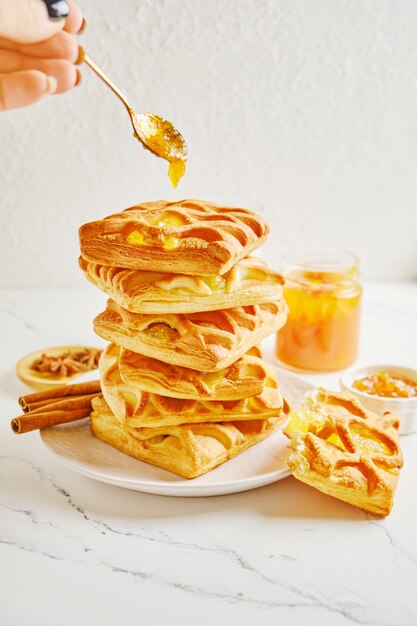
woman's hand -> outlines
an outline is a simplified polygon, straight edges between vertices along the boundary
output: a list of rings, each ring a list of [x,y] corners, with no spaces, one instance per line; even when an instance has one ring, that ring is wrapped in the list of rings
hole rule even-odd
[[[39,101],[44,95],[54,93],[59,94],[64,93],[80,82],[81,75],[75,66],[78,61],[82,60],[79,47],[73,34],[81,32],[85,24],[80,9],[73,0],[0,0],[0,111],[23,107]]]

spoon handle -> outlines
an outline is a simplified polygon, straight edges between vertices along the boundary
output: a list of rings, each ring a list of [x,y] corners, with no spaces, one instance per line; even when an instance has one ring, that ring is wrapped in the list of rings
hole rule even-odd
[[[89,55],[85,54],[84,57],[84,61],[96,74],[101,80],[107,84],[107,85],[123,103],[127,109],[130,114],[131,107],[126,97],[114,83],[110,79],[100,67],[93,61]]]

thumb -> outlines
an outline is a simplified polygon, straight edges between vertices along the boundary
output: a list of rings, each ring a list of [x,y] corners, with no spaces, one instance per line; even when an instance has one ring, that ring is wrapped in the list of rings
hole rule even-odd
[[[37,0],[0,0],[0,36],[16,42],[25,43],[31,43],[46,40],[64,28],[66,19],[52,20],[48,18],[48,5],[45,1]]]
[[[5,111],[30,105],[38,101],[44,96],[55,92],[57,85],[55,78],[35,70],[27,70],[4,75],[0,76],[0,111]]]

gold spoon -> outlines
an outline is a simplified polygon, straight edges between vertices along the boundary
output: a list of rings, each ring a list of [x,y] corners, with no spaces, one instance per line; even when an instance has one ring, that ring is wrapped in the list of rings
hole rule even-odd
[[[149,150],[157,156],[163,158],[170,163],[168,173],[172,186],[176,187],[180,179],[185,174],[186,163],[188,151],[185,141],[179,131],[173,126],[171,122],[151,113],[142,113],[138,114],[133,110],[124,94],[120,90],[109,78],[97,64],[88,55],[84,53],[84,61],[96,74],[100,79],[104,81],[107,85],[123,103],[129,114],[134,131],[135,136],[139,139],[145,148]]]

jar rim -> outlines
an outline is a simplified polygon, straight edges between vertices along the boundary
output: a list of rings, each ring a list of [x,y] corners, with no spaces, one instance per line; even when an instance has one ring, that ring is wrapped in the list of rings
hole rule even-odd
[[[282,255],[282,272],[285,279],[305,287],[314,288],[315,285],[319,290],[327,289],[339,289],[345,287],[349,287],[358,282],[359,274],[359,257],[350,251],[331,248],[319,247],[314,247],[310,248],[303,248],[287,251]],[[316,285],[308,278],[308,274],[315,272],[325,274],[328,279]],[[338,276],[338,280],[332,280],[332,274],[334,277]],[[342,274],[343,280],[339,279]]]

